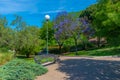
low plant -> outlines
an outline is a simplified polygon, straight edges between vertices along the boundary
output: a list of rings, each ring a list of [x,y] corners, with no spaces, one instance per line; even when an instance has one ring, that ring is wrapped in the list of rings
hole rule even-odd
[[[0,65],[2,65],[9,61],[13,59],[13,53],[7,52],[6,53],[0,52]]]
[[[43,55],[40,56],[41,55],[39,55],[37,56],[35,56],[34,61],[35,59],[36,63],[43,64],[41,63],[53,62],[54,62],[55,58],[54,60],[54,57],[49,56],[45,55],[47,56]]]
[[[29,62],[24,60],[16,59],[13,60],[4,65],[0,67],[0,80],[2,79],[3,80],[34,80],[36,76],[42,75],[43,74],[47,72],[47,69],[40,65],[33,62]]]

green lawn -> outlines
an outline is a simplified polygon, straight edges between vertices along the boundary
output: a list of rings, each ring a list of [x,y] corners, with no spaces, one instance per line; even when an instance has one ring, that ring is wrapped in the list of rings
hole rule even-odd
[[[42,59],[41,59],[40,63],[52,62],[55,60],[52,58],[44,58]]]
[[[41,64],[44,63],[49,62],[53,62],[54,60],[54,58],[52,57],[45,57],[43,58],[39,56],[37,56],[38,60]],[[34,57],[34,56],[30,58],[26,58],[24,55],[21,55],[17,56],[17,59],[26,60],[24,61],[31,62],[35,62]]]
[[[108,48],[104,48],[92,50],[84,51],[86,50],[82,51],[78,51],[78,55],[75,54],[75,52],[70,52],[64,55],[67,56],[114,56],[115,55],[120,56],[120,47],[110,47]]]

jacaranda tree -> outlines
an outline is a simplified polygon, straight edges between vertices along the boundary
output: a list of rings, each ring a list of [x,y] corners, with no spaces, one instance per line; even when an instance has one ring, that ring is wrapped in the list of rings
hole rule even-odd
[[[81,26],[81,37],[80,38],[83,45],[83,49],[87,49],[87,44],[89,37],[93,36],[94,32],[95,31],[91,28],[90,21],[89,23],[86,17],[82,17],[80,18]]]
[[[77,19],[72,16],[68,14],[66,13],[68,12],[61,12],[60,14],[59,12],[54,22],[55,36],[55,38],[59,46],[60,51],[61,49],[61,48],[65,40],[69,38],[73,38],[75,45],[75,50],[77,55],[77,52],[78,48],[77,47],[78,43],[78,39],[81,39],[85,46],[85,42],[84,44],[82,37],[83,37],[82,35],[86,36],[85,37],[89,37],[91,33],[91,29],[89,23],[84,19],[86,18],[77,18]]]
[[[69,25],[68,22],[67,18],[68,16],[67,12],[62,12],[58,13],[54,21],[54,36],[59,46],[59,50],[61,54],[61,49],[65,40],[68,39],[69,35],[68,33],[67,35],[67,29],[68,31],[67,26]]]
[[[81,24],[78,17],[78,19],[75,19],[71,16],[69,16],[67,22],[68,26],[67,27],[67,34],[69,34],[69,37],[73,38],[75,44],[75,48],[76,54],[77,56],[77,52],[78,48],[77,49],[78,41],[79,37],[80,39],[81,29]]]

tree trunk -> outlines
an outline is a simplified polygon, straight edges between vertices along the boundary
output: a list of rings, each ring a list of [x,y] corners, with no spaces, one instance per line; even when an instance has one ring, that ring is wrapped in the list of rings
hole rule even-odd
[[[99,49],[100,45],[101,41],[100,42],[101,38],[99,35],[97,38],[97,45]]]
[[[13,57],[15,58],[17,54],[15,51]]]
[[[75,50],[77,56],[78,54],[77,49],[78,51],[77,44],[77,39],[74,39],[75,43],[75,47],[76,49]]]
[[[59,45],[59,54],[61,54],[62,46],[63,45]]]
[[[14,57],[18,56],[17,55],[18,53],[19,55],[19,53],[18,49],[15,49],[14,52]]]
[[[29,52],[28,54],[27,52],[26,57],[29,58],[30,56]]]
[[[87,46],[85,42],[83,41],[82,40],[83,46],[83,50],[86,50],[87,48]]]

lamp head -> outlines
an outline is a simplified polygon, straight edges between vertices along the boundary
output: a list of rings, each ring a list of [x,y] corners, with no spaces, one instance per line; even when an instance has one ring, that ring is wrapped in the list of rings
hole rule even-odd
[[[45,19],[48,21],[50,18],[50,16],[49,15],[45,15]]]

